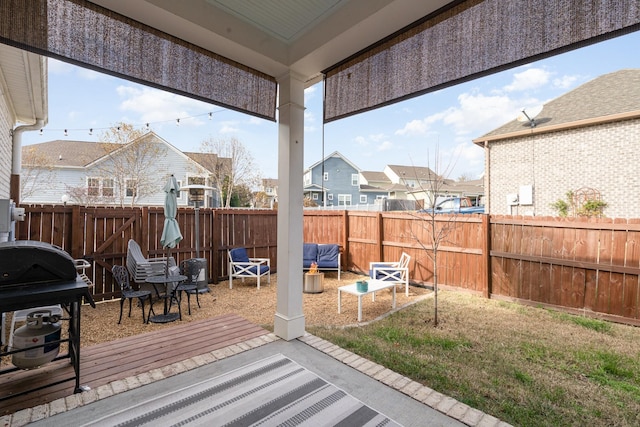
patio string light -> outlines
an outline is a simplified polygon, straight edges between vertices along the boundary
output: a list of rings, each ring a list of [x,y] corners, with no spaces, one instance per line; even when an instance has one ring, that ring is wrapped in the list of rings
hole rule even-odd
[[[221,109],[215,111],[191,116],[152,122],[146,122],[139,124],[131,124],[135,127],[143,127],[145,131],[150,131],[153,125],[174,122],[178,128],[185,120],[194,119],[207,116],[209,120],[213,120],[213,115],[227,110],[225,109]],[[46,130],[48,132],[63,132],[64,136],[66,137],[75,132],[87,132],[91,137],[95,131],[98,131],[112,129],[114,126],[107,126],[105,127],[70,128],[49,129],[47,128],[41,128],[38,135],[43,136]],[[118,125],[117,129],[118,133],[122,128]]]

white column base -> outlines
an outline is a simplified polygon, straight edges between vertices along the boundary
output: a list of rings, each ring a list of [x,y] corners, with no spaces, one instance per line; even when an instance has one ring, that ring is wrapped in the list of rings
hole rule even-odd
[[[274,319],[274,333],[279,337],[287,341],[293,340],[302,336],[305,334],[305,318],[303,314],[292,318],[288,318],[280,313],[276,313]]]

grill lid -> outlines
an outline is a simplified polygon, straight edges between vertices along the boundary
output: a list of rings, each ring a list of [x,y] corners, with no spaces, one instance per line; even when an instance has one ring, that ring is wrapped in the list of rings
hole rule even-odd
[[[26,240],[0,243],[0,288],[15,285],[23,285],[69,281],[75,281],[77,274],[73,260],[70,255],[59,247],[45,242]]]

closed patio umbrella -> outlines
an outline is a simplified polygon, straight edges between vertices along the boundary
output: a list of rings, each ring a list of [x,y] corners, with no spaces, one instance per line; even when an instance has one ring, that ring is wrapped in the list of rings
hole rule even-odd
[[[160,242],[165,249],[175,248],[182,239],[183,237],[176,219],[177,211],[177,194],[180,189],[176,179],[172,174],[164,188],[166,194],[165,199],[164,213],[165,217],[164,226],[160,241]],[[168,269],[168,253],[167,255],[167,271]]]

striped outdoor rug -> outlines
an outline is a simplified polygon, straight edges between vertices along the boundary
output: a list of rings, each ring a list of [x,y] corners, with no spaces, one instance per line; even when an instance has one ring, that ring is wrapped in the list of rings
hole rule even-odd
[[[398,424],[284,356],[279,354],[184,389],[175,391],[93,422],[90,426],[198,426],[377,426],[398,426]]]

